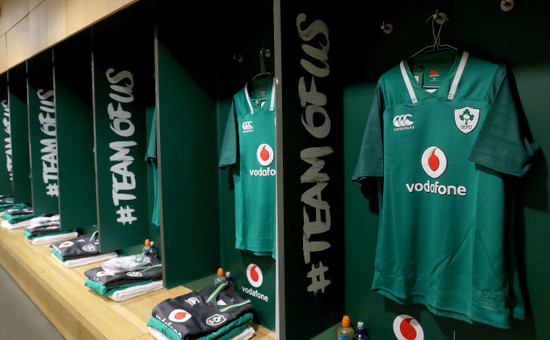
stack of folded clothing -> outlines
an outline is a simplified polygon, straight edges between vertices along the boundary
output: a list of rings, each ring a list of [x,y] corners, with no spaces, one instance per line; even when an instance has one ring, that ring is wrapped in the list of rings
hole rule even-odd
[[[69,268],[80,266],[96,262],[105,261],[118,256],[116,252],[100,253],[98,237],[98,233],[97,231],[91,234],[81,236],[75,239],[62,242],[54,243],[51,245],[52,251],[52,257],[65,266]]]
[[[61,230],[59,214],[49,214],[35,217],[30,220],[23,233],[27,240],[34,245],[38,245],[47,244],[55,242],[59,242],[76,238],[79,234],[73,230]]]
[[[231,283],[223,283],[219,285],[208,286],[197,292],[192,292],[178,297],[165,300],[154,307],[152,314],[147,323],[150,333],[157,339],[161,340],[170,339],[175,340],[188,339],[223,340],[227,339],[242,340],[251,338],[255,333],[251,325],[253,317],[253,310],[250,300],[246,300],[239,296]]]
[[[123,256],[108,260],[99,267],[90,269],[85,272],[86,277],[85,286],[103,296],[105,296],[115,301],[122,301],[154,291],[163,288],[162,277],[162,264],[154,255],[148,255],[139,254],[135,255]]]
[[[29,224],[29,220],[35,217],[33,213],[32,207],[27,204],[23,203],[17,204],[11,204],[9,208],[2,213],[1,216],[3,220],[1,223],[2,227],[8,229],[13,229],[25,227]]]

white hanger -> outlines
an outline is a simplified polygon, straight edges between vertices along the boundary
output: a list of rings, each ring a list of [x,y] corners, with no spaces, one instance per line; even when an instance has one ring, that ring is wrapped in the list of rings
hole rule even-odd
[[[439,14],[437,9],[436,12],[427,19],[426,22],[431,19],[432,31],[432,35],[434,39],[434,43],[423,48],[415,53],[409,57],[409,59],[414,57],[422,53],[428,53],[437,51],[451,49],[456,50],[458,49],[448,44],[441,44],[441,40],[440,36],[443,24],[449,20],[444,12],[439,12]],[[435,23],[440,24],[436,34],[435,27]]]

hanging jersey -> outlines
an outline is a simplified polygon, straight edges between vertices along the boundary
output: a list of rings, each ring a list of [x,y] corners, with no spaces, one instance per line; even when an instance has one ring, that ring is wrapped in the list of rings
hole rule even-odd
[[[235,200],[236,248],[250,251],[257,255],[272,255],[275,259],[276,179],[275,144],[275,85],[272,77],[266,77],[250,82],[234,96],[224,135],[219,164],[220,167],[232,166],[235,192]]]
[[[153,116],[150,133],[149,136],[145,158],[145,160],[150,166],[152,171],[153,191],[153,205],[151,215],[151,223],[157,226],[160,226],[160,208],[158,180],[158,173],[157,150],[157,143],[156,122],[156,118],[157,114],[155,109]]]
[[[477,59],[464,52],[448,51],[421,56],[413,60],[412,70],[406,60],[381,76],[367,123],[358,162],[353,177],[354,182],[370,177],[383,177],[383,191],[373,286],[374,290],[400,303],[423,303],[434,313],[471,322],[479,322],[502,328],[509,328],[508,280],[505,268],[504,244],[505,202],[505,175],[521,176],[529,169],[536,147],[530,139],[529,133],[516,108],[504,66]]]
[[[193,339],[206,335],[215,331],[237,319],[241,316],[252,311],[251,302],[240,297],[231,284],[224,283],[216,286],[208,286],[202,289],[198,292],[192,292],[178,297],[165,300],[154,307],[151,318],[161,321],[173,332],[183,339]]]

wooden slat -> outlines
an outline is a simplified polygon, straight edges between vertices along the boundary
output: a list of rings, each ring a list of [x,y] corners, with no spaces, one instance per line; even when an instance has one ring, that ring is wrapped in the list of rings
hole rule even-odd
[[[33,246],[23,235],[21,229],[11,230],[0,228],[0,263],[58,330],[68,339],[155,339],[149,334],[146,323],[155,305],[166,299],[186,294],[191,290],[181,286],[170,289],[163,289],[125,301],[117,302],[99,295],[84,286],[85,277],[84,272],[101,264],[97,263],[74,268],[67,268],[52,258],[49,245]],[[256,333],[253,339],[264,340],[275,339],[275,334],[266,328],[255,325]]]

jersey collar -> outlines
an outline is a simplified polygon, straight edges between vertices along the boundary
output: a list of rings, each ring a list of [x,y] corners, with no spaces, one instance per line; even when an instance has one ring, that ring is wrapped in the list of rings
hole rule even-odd
[[[418,97],[427,97],[442,96],[441,91],[444,87],[442,86],[439,90],[434,93],[429,93],[418,84],[412,75],[408,65],[404,59],[399,64],[402,76],[409,94],[411,101],[413,104],[418,102]],[[456,58],[455,59],[452,69],[447,78],[446,86],[448,86],[448,80],[453,78],[452,84],[449,86],[449,90],[446,94],[447,100],[453,100],[456,94],[457,89],[466,65],[469,56],[469,52],[463,51],[460,59]],[[453,73],[455,77],[452,77]]]
[[[247,102],[250,109],[251,114],[259,113],[259,112],[267,110],[263,107],[261,107],[253,103],[251,99],[249,94],[248,87],[249,83],[247,82],[244,87],[244,91]],[[273,111],[275,106],[275,80],[276,79],[272,78],[272,86],[269,94],[270,98],[270,100],[269,111]]]

